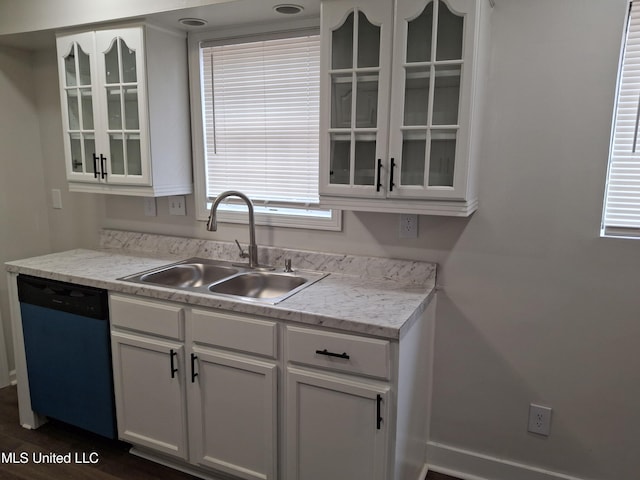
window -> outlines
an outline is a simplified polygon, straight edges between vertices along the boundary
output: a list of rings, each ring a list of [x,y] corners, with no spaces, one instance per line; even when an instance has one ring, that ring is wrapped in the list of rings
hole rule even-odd
[[[193,127],[200,132],[195,141],[196,200],[200,219],[206,219],[212,199],[225,190],[240,190],[254,201],[257,223],[338,230],[340,226],[339,212],[318,208],[319,126],[319,62],[320,38],[316,31],[303,31],[225,39],[203,40],[197,41],[198,73],[198,99],[191,105],[201,111],[200,124]],[[221,204],[221,221],[246,222],[245,204]]]
[[[640,238],[640,31],[640,1],[631,1],[620,61],[614,120],[610,150],[608,172],[602,222],[601,235],[606,236]]]

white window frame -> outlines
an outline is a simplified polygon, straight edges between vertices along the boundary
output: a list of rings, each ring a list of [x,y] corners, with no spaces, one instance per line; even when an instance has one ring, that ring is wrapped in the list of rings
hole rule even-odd
[[[319,19],[306,19],[293,22],[280,23],[191,32],[188,37],[189,85],[190,91],[194,186],[194,192],[197,220],[204,221],[208,219],[212,198],[206,198],[206,176],[205,165],[203,105],[201,90],[200,44],[219,40],[240,39],[253,36],[256,40],[262,40],[292,36],[303,30],[316,30],[319,34]],[[300,208],[293,209],[285,205],[255,204],[255,224],[282,227],[342,231],[342,211],[332,209],[329,217],[317,214],[325,210],[320,210],[318,205],[309,205],[307,210]],[[246,207],[231,202],[220,205],[218,222],[247,224]]]
[[[640,239],[640,87],[638,81],[640,66],[640,0],[629,0],[620,52],[610,147],[602,215],[601,237],[627,238]]]

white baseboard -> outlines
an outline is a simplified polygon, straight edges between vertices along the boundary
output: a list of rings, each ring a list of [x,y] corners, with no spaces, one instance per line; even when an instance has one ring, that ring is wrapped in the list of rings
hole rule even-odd
[[[17,385],[17,383],[16,370],[14,369],[10,371],[9,374],[10,385]]]
[[[465,480],[585,480],[580,478],[567,475],[512,461],[478,453],[435,442],[427,442],[427,454],[429,469]]]

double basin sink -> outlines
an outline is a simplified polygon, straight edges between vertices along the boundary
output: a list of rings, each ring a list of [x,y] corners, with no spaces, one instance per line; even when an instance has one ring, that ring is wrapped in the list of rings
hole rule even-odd
[[[223,261],[199,258],[190,258],[183,261],[121,278],[121,280],[142,284],[154,285],[202,293],[210,293],[253,301],[276,304],[323,278],[328,275],[327,273],[308,271],[278,272],[266,270],[264,268],[252,269],[245,265]]]

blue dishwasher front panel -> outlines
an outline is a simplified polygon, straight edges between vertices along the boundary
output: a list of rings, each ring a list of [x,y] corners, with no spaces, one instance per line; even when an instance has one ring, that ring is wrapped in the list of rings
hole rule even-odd
[[[109,320],[101,320],[21,302],[21,311],[32,409],[41,414],[85,429],[109,438],[117,438],[110,347]]]

